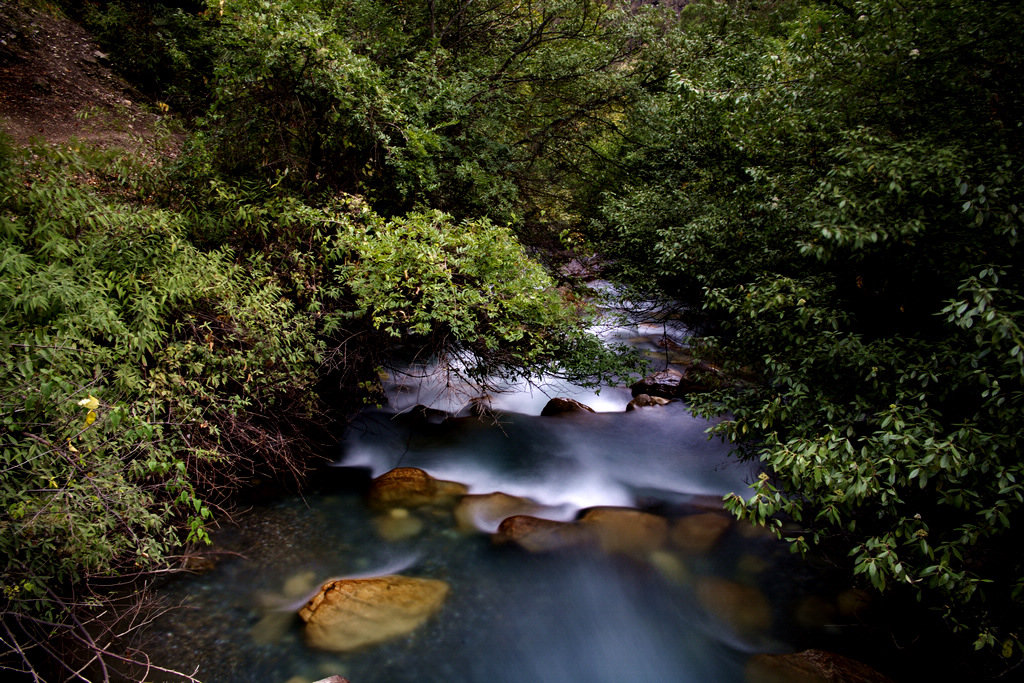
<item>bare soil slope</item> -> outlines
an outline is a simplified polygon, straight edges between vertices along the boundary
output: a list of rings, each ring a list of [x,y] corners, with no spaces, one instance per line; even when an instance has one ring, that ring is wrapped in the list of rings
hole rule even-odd
[[[137,101],[139,97],[130,86],[106,65],[106,57],[84,29],[73,21],[41,11],[17,7],[15,3],[0,2],[0,127],[18,144],[27,144],[33,139],[59,144],[74,138],[105,148],[118,147],[146,153],[154,141],[154,125],[160,117],[144,111]]]

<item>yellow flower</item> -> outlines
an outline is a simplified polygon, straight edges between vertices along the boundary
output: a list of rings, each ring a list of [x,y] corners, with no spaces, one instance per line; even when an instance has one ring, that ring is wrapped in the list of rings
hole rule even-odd
[[[96,411],[99,407],[99,403],[98,399],[90,394],[88,398],[82,399],[77,402],[78,405],[87,409],[88,411],[85,421],[85,426],[87,427],[94,423],[97,417]]]
[[[99,403],[98,399],[90,394],[88,398],[79,400],[77,404],[88,409],[90,411],[95,411],[99,407]]]

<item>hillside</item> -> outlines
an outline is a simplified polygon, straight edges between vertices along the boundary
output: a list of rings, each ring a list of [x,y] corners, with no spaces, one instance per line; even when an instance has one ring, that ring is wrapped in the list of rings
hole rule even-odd
[[[140,151],[154,144],[156,124],[160,117],[147,111],[140,103],[140,94],[109,68],[106,56],[86,31],[74,21],[42,11],[26,9],[8,3],[0,7],[0,127],[18,144],[26,144],[34,138],[50,143],[62,143],[75,138],[103,148],[118,147]]]

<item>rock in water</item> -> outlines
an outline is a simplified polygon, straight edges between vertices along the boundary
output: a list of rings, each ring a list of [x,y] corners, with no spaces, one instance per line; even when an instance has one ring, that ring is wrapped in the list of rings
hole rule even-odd
[[[668,523],[664,518],[630,508],[598,507],[588,509],[578,522],[558,522],[525,515],[513,515],[502,521],[493,537],[494,543],[514,543],[531,552],[546,552],[570,548],[589,547],[600,548],[603,552],[613,554],[644,555],[659,549],[664,545],[668,532]]]
[[[388,513],[377,516],[373,520],[374,527],[378,535],[385,540],[394,542],[414,537],[420,533],[424,527],[423,521],[412,515],[404,508],[392,508]]]
[[[535,515],[547,512],[556,513],[561,512],[560,508],[546,507],[535,501],[528,498],[513,496],[500,492],[487,494],[473,494],[464,496],[454,510],[455,520],[460,531],[482,531],[486,533],[494,533],[504,519],[517,515]]]
[[[645,554],[655,551],[663,546],[668,535],[668,523],[665,518],[652,514],[629,508],[609,507],[597,507],[586,510],[579,523],[595,530],[602,550],[607,553]]]
[[[298,613],[305,623],[305,635],[308,643],[313,647],[325,650],[344,652],[384,641],[413,631],[440,609],[449,591],[448,584],[440,580],[390,575],[364,579],[342,579],[327,583]]]
[[[460,483],[435,479],[420,468],[402,467],[391,470],[373,480],[368,496],[368,502],[371,507],[377,509],[385,509],[393,507],[416,507],[426,505],[454,505],[457,500],[468,492],[468,488]]]
[[[657,396],[669,399],[677,398],[680,394],[679,389],[683,374],[675,369],[670,368],[663,371],[654,373],[631,385],[631,391],[634,397],[644,394],[651,396]]]
[[[626,407],[626,413],[642,407],[655,407],[669,404],[671,400],[658,396],[653,396],[642,393],[635,396],[635,398],[628,403]]]
[[[723,515],[714,513],[702,513],[687,516],[680,518],[673,524],[670,536],[671,541],[674,546],[688,553],[699,554],[707,553],[716,545],[732,524],[732,519]]]
[[[709,613],[730,626],[738,635],[746,637],[763,633],[769,629],[772,623],[772,608],[765,596],[756,588],[717,577],[705,577],[698,580],[696,586],[696,595],[701,606]]]
[[[549,400],[541,412],[541,416],[554,416],[573,413],[594,413],[595,411],[590,407],[574,399],[565,397],[557,397]]]
[[[749,683],[892,683],[891,679],[858,661],[822,650],[806,650],[798,653],[780,655],[758,654],[750,659],[745,670],[745,680]]]
[[[684,367],[682,372],[670,368],[650,375],[630,386],[633,395],[647,394],[651,396],[658,396],[670,399],[677,398],[683,398],[689,393],[702,392],[721,388],[727,384],[720,370],[707,362],[696,362]]]
[[[491,537],[496,544],[513,543],[530,552],[545,552],[584,547],[596,544],[598,540],[592,530],[579,524],[554,521],[523,515],[516,515],[507,518],[501,522],[497,532]]]

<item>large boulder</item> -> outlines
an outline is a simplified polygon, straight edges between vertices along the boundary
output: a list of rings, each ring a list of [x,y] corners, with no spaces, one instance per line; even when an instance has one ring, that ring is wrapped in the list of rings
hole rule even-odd
[[[613,507],[596,507],[587,510],[580,519],[580,525],[593,530],[603,552],[635,555],[650,553],[664,546],[668,533],[668,522],[664,517],[629,508]]]
[[[493,537],[493,541],[498,544],[515,544],[530,552],[547,552],[596,545],[598,540],[592,528],[572,522],[561,522],[543,519],[526,515],[514,515],[502,521]]]
[[[695,554],[702,554],[711,550],[732,525],[732,519],[722,514],[710,512],[690,515],[677,519],[672,526],[669,537],[673,546],[685,552]]]
[[[541,416],[554,416],[575,413],[594,413],[595,411],[590,407],[574,399],[566,397],[556,397],[549,400],[541,412]]]
[[[308,643],[313,647],[325,650],[344,652],[384,641],[413,631],[440,609],[449,591],[448,584],[440,580],[390,575],[375,578],[337,580],[327,583],[298,613],[305,623],[305,635]]]
[[[745,679],[747,683],[893,683],[892,680],[866,665],[858,661],[822,650],[807,650],[797,653],[777,655],[767,654],[757,654],[749,660],[745,670]]]
[[[420,468],[402,467],[390,471],[373,480],[368,495],[368,504],[375,509],[386,509],[396,507],[406,508],[430,505],[453,506],[460,497],[468,492],[468,488],[460,483],[435,479]]]

